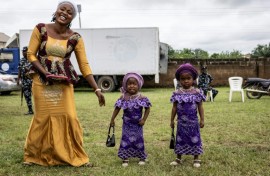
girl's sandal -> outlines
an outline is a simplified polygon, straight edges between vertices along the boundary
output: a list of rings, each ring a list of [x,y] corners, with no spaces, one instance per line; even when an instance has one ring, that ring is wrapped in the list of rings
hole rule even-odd
[[[140,165],[145,165],[146,164],[145,160],[141,160],[137,163]]]
[[[125,167],[129,166],[128,165],[129,160],[123,160],[122,166]]]
[[[201,166],[201,160],[196,159],[195,161],[194,159],[193,166],[197,168]]]
[[[182,160],[178,158],[175,158],[177,159],[169,164],[172,166],[176,166],[180,164],[182,164]]]

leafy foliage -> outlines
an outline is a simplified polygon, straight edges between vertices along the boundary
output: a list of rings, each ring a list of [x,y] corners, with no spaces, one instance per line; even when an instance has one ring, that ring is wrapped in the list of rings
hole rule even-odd
[[[241,52],[237,50],[233,50],[232,52],[226,51],[225,52],[223,51],[220,53],[213,53],[210,58],[217,59],[227,59],[232,58],[236,59],[238,58],[242,58],[243,56]]]
[[[178,59],[188,58],[191,59],[207,59],[209,56],[208,52],[201,49],[197,49],[193,50],[188,48],[184,48],[181,50],[174,50],[170,45],[169,47],[169,58]]]
[[[238,50],[228,51],[223,51],[220,53],[214,53],[211,55],[208,54],[208,52],[198,48],[193,50],[194,49],[186,48],[181,49],[183,50],[177,49],[173,49],[170,45],[169,48],[169,52],[168,54],[170,59],[229,59],[233,58],[234,59],[243,58],[243,56],[242,52]],[[258,58],[262,57],[267,58],[265,57],[270,57],[270,42],[267,46],[267,44],[264,45],[258,44],[257,47],[252,50],[251,55],[254,58]]]
[[[267,43],[266,45],[262,45],[258,44],[256,48],[252,51],[252,55],[254,58],[265,57],[270,57],[270,42],[267,46]]]
[[[188,48],[184,48],[181,50],[176,50],[169,46],[169,51],[168,55],[170,59],[221,59],[238,58],[242,58],[243,56],[244,55],[240,52],[242,51],[234,50],[232,52],[226,51],[225,52],[223,51],[220,53],[214,53],[211,55],[206,51],[199,48],[193,50],[193,49]]]

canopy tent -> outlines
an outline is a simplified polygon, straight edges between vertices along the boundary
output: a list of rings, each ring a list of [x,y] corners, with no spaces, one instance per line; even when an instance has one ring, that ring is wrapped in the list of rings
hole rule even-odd
[[[19,47],[19,34],[17,33],[16,32],[13,36],[8,39],[6,43],[5,48],[10,48]]]

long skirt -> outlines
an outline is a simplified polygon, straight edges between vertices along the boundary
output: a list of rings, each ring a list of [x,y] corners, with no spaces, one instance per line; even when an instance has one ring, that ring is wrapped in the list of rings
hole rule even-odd
[[[24,161],[33,163],[44,166],[63,165],[80,166],[90,161],[83,147],[82,129],[78,120],[75,106],[73,85],[60,83],[51,85],[42,85],[37,76],[38,75],[34,75],[32,88],[34,100],[34,115],[28,133],[24,149]]]
[[[176,139],[175,152],[178,155],[201,155],[203,152],[201,137],[200,133],[200,129],[198,121],[196,120],[184,123],[181,118],[181,120],[178,120],[177,127]]]
[[[145,152],[144,142],[143,131],[143,127],[138,124],[138,122],[136,123],[130,123],[124,116],[123,119],[122,136],[120,146],[118,152],[118,157],[124,160],[124,159],[133,158],[131,157],[138,158],[144,160],[147,158],[147,154]]]

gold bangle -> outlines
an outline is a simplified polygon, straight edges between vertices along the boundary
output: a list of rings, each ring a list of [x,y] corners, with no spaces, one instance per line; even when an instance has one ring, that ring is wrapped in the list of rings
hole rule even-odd
[[[102,90],[98,88],[93,92],[97,93],[95,92],[100,91]]]

